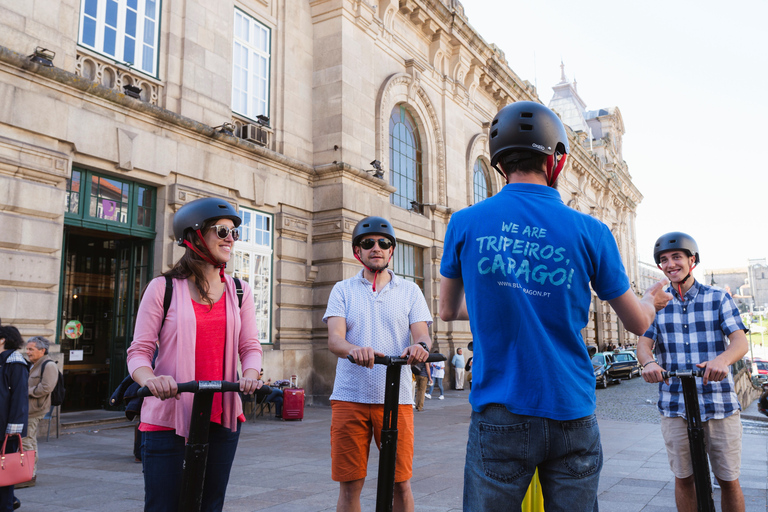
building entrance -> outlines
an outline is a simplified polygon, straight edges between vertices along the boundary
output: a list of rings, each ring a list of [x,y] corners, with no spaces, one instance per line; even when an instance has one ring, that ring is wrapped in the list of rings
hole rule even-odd
[[[141,291],[151,275],[151,260],[152,240],[79,227],[66,226],[64,236],[64,251],[62,292],[59,340],[64,358],[64,378],[67,391],[63,409],[69,411],[104,408],[110,395],[127,373],[125,361],[127,347],[130,343]]]

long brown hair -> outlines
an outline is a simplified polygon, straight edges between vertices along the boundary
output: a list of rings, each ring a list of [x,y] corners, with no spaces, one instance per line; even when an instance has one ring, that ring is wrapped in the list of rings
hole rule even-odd
[[[186,247],[184,255],[177,261],[171,269],[161,275],[177,279],[186,279],[190,277],[194,277],[194,283],[199,293],[202,300],[212,308],[215,301],[209,296],[209,287],[208,282],[205,276],[205,269],[210,263],[206,262],[197,254],[192,250]],[[194,230],[190,229],[185,232],[185,239],[205,254],[207,250]],[[204,235],[219,219],[209,219],[204,222],[200,232]]]

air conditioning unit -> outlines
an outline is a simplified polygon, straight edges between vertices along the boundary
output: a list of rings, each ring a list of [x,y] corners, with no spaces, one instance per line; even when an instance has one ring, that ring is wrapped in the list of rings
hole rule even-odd
[[[268,137],[269,133],[263,126],[251,124],[245,124],[242,128],[242,138],[249,141],[253,142],[261,146],[268,146]]]

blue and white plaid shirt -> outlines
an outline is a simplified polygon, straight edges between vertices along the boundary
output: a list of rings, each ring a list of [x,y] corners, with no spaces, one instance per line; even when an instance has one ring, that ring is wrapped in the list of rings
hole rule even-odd
[[[739,330],[746,330],[732,297],[724,291],[695,282],[685,295],[685,301],[681,301],[678,291],[671,286],[667,290],[674,296],[664,309],[658,312],[653,323],[644,336],[655,341],[654,353],[660,366],[667,371],[694,369],[696,364],[711,360],[726,350],[728,343],[727,336]],[[703,421],[728,417],[741,408],[735,390],[732,374],[729,372],[726,379],[720,382],[710,382],[704,387],[700,378],[696,379],[701,416]],[[659,384],[660,397],[657,407],[665,417],[685,417],[685,408],[680,379],[672,378],[669,385]]]

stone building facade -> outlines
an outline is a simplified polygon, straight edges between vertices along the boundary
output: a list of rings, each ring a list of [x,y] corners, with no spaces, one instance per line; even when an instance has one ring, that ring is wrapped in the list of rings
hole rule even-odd
[[[0,215],[4,227],[0,232],[0,318],[19,327],[25,336],[44,335],[56,341],[55,355],[63,364],[70,397],[64,408],[99,408],[125,373],[125,358],[143,285],[182,255],[172,236],[172,215],[182,204],[205,195],[225,198],[241,210],[246,221],[229,270],[253,284],[267,375],[275,380],[296,374],[310,401],[327,401],[335,373],[335,358],[327,350],[327,330],[321,320],[332,285],[360,270],[349,245],[356,221],[372,213],[392,220],[400,240],[394,270],[421,285],[435,319],[431,332],[440,350],[449,355],[472,339],[467,322],[440,322],[437,310],[442,239],[451,213],[497,192],[504,185],[488,163],[488,124],[500,107],[517,100],[541,101],[535,88],[508,67],[502,50],[486,42],[471,26],[457,0],[309,0],[221,0],[213,3],[196,0],[39,0],[32,2],[0,0]],[[582,107],[559,111],[568,101],[580,103],[575,85],[562,80],[552,106],[569,123],[572,153],[559,187],[565,202],[606,222],[617,240],[632,282],[636,282],[635,213],[642,196],[633,184],[621,154],[622,119],[618,108],[589,111]],[[595,298],[593,319],[583,333],[589,344],[624,343],[628,335],[608,306]]]

